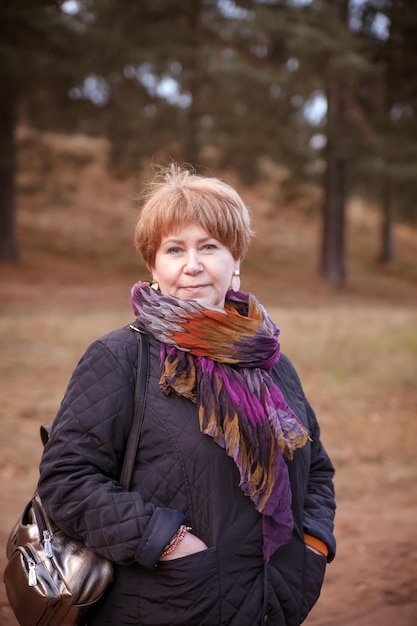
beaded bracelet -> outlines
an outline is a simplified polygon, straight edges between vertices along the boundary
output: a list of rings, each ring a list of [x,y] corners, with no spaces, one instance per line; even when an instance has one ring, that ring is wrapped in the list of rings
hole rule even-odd
[[[161,557],[165,556],[173,552],[178,546],[185,536],[187,532],[192,530],[192,528],[184,525],[181,525],[177,532],[171,540],[167,545],[161,555]]]

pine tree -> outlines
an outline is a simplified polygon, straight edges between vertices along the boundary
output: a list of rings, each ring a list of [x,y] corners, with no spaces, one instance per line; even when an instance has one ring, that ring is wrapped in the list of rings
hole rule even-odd
[[[60,3],[44,0],[38,0],[35,4],[30,0],[6,0],[0,4],[0,259],[11,261],[18,259],[18,251],[16,235],[15,194],[16,148],[15,134],[19,116],[24,115],[29,118],[34,109],[39,112],[39,117],[47,118],[56,111],[59,100],[59,94],[65,93],[71,83],[72,65],[68,61],[70,56],[76,67],[76,44],[79,39],[74,21],[61,12]],[[52,103],[51,94],[55,95],[56,102]]]
[[[417,212],[415,202],[415,192],[417,172],[417,86],[414,76],[417,63],[417,6],[404,1],[393,2],[389,0],[369,0],[362,6],[361,25],[361,35],[369,57],[379,70],[371,88],[362,84],[356,96],[362,118],[368,129],[366,142],[368,159],[358,158],[356,163],[355,180],[362,192],[370,195],[380,203],[382,210],[380,247],[379,260],[384,263],[390,262],[394,255],[394,247],[392,226],[396,218],[417,221]],[[385,24],[384,33],[375,26],[377,19]]]

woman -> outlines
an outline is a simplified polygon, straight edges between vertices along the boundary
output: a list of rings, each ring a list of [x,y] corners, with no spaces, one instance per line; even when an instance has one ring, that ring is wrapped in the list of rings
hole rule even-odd
[[[335,554],[333,467],[319,439],[319,426],[290,361],[279,352],[278,330],[254,296],[239,291],[239,270],[252,235],[247,208],[235,190],[216,178],[204,178],[172,165],[151,187],[136,227],[135,242],[152,274],[152,283],[137,283],[132,290],[132,303],[138,322],[149,336],[151,365],[143,428],[130,492],[124,491],[117,482],[133,411],[137,343],[128,325],[97,340],[87,350],[73,374],[42,459],[39,492],[51,517],[66,531],[115,563],[115,580],[88,623],[97,626],[229,625],[252,626],[266,622],[275,626],[297,626],[304,620],[319,596],[326,564]]]

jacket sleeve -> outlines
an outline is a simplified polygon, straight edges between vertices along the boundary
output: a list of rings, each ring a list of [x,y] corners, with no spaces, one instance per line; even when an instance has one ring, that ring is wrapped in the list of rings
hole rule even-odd
[[[118,479],[123,461],[123,455],[133,415],[137,352],[136,340],[128,329],[121,330],[107,336],[107,340],[97,340],[87,350],[73,373],[59,411],[54,421],[51,434],[41,459],[38,492],[49,515],[65,533],[81,540],[94,551],[115,562],[122,564],[138,563],[147,568],[155,567],[163,550],[184,520],[183,511],[158,507],[141,499],[140,486],[128,492],[119,485]],[[111,349],[123,340],[126,345],[124,351]]]
[[[329,563],[335,557],[336,545],[334,534],[334,519],[336,507],[333,481],[334,469],[330,459],[320,440],[320,428],[313,410],[306,400],[307,415],[310,427],[311,449],[310,469],[304,508],[304,532],[317,538],[325,543],[329,551],[327,558]]]
[[[299,416],[309,431],[311,441],[308,445],[310,449],[308,455],[302,457],[308,459],[306,473],[294,470],[295,482],[294,489],[303,494],[302,503],[302,520],[304,533],[312,536],[323,542],[328,548],[327,561],[331,561],[335,555],[336,544],[333,530],[336,505],[333,480],[334,474],[334,467],[321,441],[319,423],[313,410],[305,396],[300,379],[293,365],[285,355],[281,355],[278,367],[274,368],[273,377],[283,392],[288,402]],[[299,484],[302,480],[303,485]]]

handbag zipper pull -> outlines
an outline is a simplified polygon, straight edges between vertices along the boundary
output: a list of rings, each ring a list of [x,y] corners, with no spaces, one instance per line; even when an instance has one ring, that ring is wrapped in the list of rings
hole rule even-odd
[[[49,531],[45,530],[43,533],[44,553],[47,558],[52,558],[53,554],[51,542],[51,535]]]
[[[28,585],[32,587],[37,585],[36,569],[36,565],[34,560],[30,559],[28,561],[29,572],[28,573]]]

